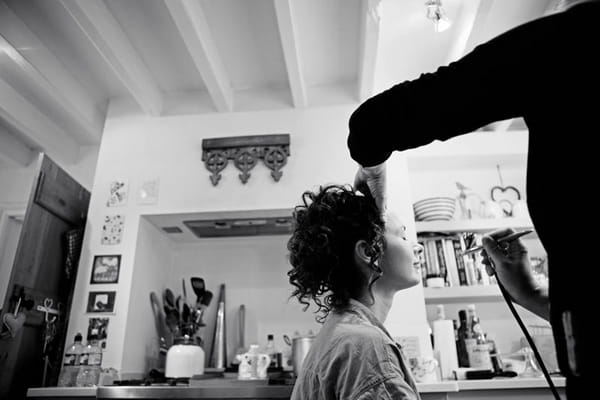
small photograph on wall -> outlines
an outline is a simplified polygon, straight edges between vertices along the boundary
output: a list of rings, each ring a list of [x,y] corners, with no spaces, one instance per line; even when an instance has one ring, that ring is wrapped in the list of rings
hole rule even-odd
[[[121,255],[96,255],[94,259],[90,284],[97,284],[118,283],[119,273],[120,271]]]
[[[123,233],[124,225],[124,221],[125,217],[122,215],[112,215],[108,216],[105,216],[104,222],[102,228],[101,245],[117,245],[121,243]]]
[[[93,291],[88,293],[87,313],[114,313],[115,299],[116,295],[116,291]]]
[[[152,179],[145,179],[140,182],[138,191],[137,196],[137,203],[147,205],[155,204],[158,202],[159,194],[159,184],[160,182],[158,178],[154,178]]]
[[[109,196],[106,205],[109,207],[117,207],[126,205],[128,196],[128,185],[127,181],[122,180],[120,181],[111,181],[109,189]]]
[[[104,350],[106,349],[107,329],[109,321],[109,318],[90,318],[88,323],[87,340],[88,341],[91,339],[92,335],[96,335],[97,339],[99,342],[99,346]]]

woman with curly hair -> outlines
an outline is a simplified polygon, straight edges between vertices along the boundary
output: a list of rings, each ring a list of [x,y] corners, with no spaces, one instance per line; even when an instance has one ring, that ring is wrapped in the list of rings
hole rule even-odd
[[[383,325],[396,292],[417,285],[420,280],[418,261],[422,247],[407,238],[404,227],[396,217],[388,214],[385,223],[373,198],[356,193],[351,187],[334,185],[322,188],[315,193],[309,191],[302,194],[303,204],[296,207],[294,213],[295,227],[288,244],[289,258],[293,268],[288,273],[290,282],[295,288],[293,294],[307,309],[312,300],[317,306],[317,320],[323,324],[306,357],[292,393],[292,400],[317,399],[420,399],[415,383],[399,346],[392,338]]]

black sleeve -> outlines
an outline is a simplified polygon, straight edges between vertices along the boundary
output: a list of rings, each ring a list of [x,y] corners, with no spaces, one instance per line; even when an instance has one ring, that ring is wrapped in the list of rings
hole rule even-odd
[[[356,109],[350,118],[349,127],[348,145],[352,158],[364,166],[372,166],[387,160],[393,150],[404,150],[424,145],[436,140],[445,140],[455,136],[471,132],[491,122],[522,116],[526,102],[531,100],[531,93],[538,68],[549,68],[552,64],[552,43],[560,32],[560,13],[527,23],[511,30],[477,47],[462,59],[440,68],[436,72],[423,74],[417,79],[401,83],[367,100]]]

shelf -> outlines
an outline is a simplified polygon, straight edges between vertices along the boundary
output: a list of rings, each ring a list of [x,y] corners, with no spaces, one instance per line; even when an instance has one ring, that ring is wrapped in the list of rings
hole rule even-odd
[[[533,225],[530,219],[520,218],[503,218],[499,219],[484,219],[462,220],[436,221],[416,221],[416,233],[433,232],[475,232],[484,233],[498,229],[505,228],[513,228],[517,230],[528,229],[533,229]],[[529,238],[533,237],[533,234],[526,237]]]
[[[464,286],[437,288],[424,288],[425,300],[426,304],[458,303],[473,302],[490,302],[497,301],[502,299],[502,295],[498,286],[496,285],[476,285],[472,286]]]

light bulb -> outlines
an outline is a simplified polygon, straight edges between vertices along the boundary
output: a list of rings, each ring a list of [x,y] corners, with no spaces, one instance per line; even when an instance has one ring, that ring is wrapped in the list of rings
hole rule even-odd
[[[443,16],[443,17],[435,21],[435,31],[438,32],[442,32],[448,29],[452,24],[452,23],[447,17]]]
[[[425,4],[427,9],[426,17],[434,22],[434,28],[436,32],[442,32],[446,30],[451,26],[451,22],[446,15],[442,7],[440,0],[428,0]]]

